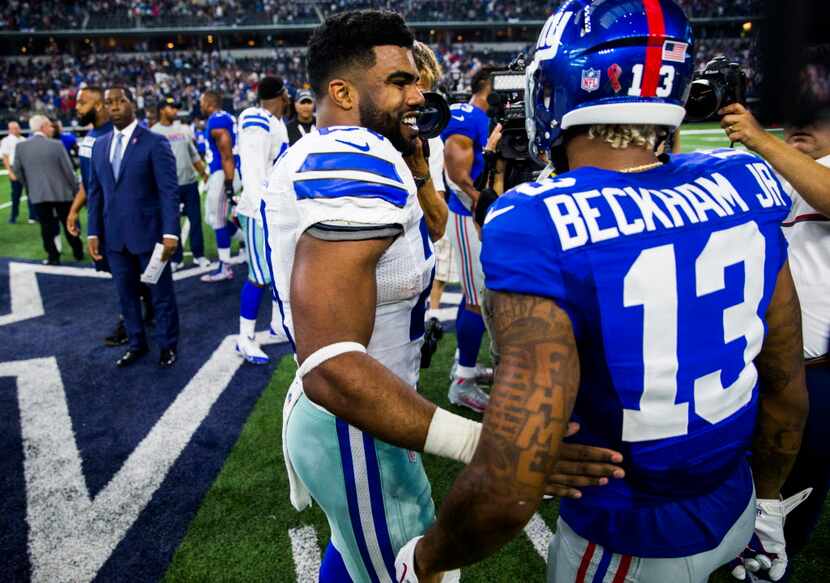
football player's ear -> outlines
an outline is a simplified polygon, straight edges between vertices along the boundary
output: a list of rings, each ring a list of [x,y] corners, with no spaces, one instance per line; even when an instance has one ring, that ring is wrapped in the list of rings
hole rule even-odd
[[[329,91],[329,97],[336,105],[345,110],[352,110],[356,105],[356,92],[353,86],[347,81],[340,79],[335,79],[330,82],[328,87]]]

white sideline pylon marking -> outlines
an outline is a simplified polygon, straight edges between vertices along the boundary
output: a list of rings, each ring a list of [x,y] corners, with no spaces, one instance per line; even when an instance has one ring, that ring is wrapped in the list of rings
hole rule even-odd
[[[539,514],[535,513],[524,529],[526,535],[537,552],[545,562],[547,561],[548,553],[548,547],[554,535],[548,526]]]
[[[88,490],[57,361],[54,357],[0,363],[0,377],[16,377],[20,413],[26,489],[29,556],[31,563],[31,582],[84,583],[93,579],[151,499],[242,363],[234,352],[235,336],[227,336],[103,489],[92,499]]]
[[[26,263],[11,261],[9,265],[9,286],[11,310],[8,314],[0,315],[0,326],[8,325],[45,315],[45,311],[37,279],[37,274],[57,275],[105,279],[111,279],[111,274],[104,272],[99,272],[92,268],[69,266],[47,266],[30,263]],[[204,274],[216,269],[215,263],[207,267],[181,270],[173,274],[174,282]]]
[[[6,325],[37,317],[44,315],[44,308],[37,280],[37,273],[83,277],[99,278],[101,279],[110,278],[110,274],[95,271],[95,269],[64,266],[46,266],[28,263],[9,262],[9,283],[11,312],[0,316],[0,326]]]
[[[317,539],[316,530],[311,526],[304,526],[304,527],[289,529],[288,533],[290,538],[293,558],[297,583],[315,583],[318,579],[319,571],[321,563],[320,551]]]

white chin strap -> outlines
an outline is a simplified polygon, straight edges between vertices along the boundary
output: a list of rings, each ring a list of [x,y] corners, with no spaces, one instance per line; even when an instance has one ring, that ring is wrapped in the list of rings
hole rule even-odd
[[[358,352],[367,353],[366,347],[356,342],[338,342],[322,347],[307,357],[299,367],[298,371],[298,375],[301,379],[313,370],[325,362],[344,353],[353,352]]]

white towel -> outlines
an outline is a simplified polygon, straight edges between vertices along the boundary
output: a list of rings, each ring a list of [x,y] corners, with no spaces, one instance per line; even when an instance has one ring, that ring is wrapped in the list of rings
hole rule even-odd
[[[289,483],[291,504],[297,511],[301,511],[311,506],[312,500],[308,489],[294,470],[288,451],[286,438],[288,425],[291,414],[303,393],[302,383],[299,375],[296,375],[287,393],[283,409],[282,434],[282,445],[284,461]]]

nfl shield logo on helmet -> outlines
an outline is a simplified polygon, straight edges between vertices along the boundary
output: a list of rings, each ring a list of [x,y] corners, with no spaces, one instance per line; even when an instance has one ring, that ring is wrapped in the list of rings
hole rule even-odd
[[[581,83],[581,88],[587,92],[592,92],[598,90],[600,85],[600,70],[596,69],[589,69],[591,68],[582,70]]]

